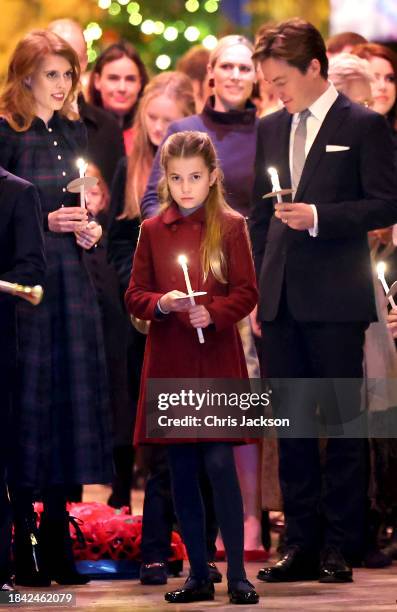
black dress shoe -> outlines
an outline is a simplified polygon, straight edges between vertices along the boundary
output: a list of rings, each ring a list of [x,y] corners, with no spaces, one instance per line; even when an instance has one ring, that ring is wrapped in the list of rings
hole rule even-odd
[[[315,558],[305,553],[297,546],[290,546],[285,549],[284,554],[274,566],[261,569],[256,577],[263,582],[288,582],[310,580],[317,580],[319,577],[319,567],[318,562]]]
[[[156,562],[154,563],[142,564],[140,568],[140,580],[141,584],[146,585],[162,585],[167,584],[167,580],[168,580],[166,564],[162,562]]]
[[[339,549],[335,547],[327,547],[321,555],[319,583],[339,583],[352,582],[353,580],[351,567],[348,565]]]
[[[186,581],[182,588],[169,592],[165,594],[165,600],[171,603],[188,603],[198,601],[212,601],[214,598],[214,586],[212,581],[201,581],[194,579],[196,578],[189,577]]]
[[[230,582],[228,586],[228,592],[230,603],[234,604],[245,605],[255,604],[259,602],[259,596],[254,587],[248,580],[244,579],[239,581],[234,582]]]
[[[214,584],[217,583],[221,583],[222,581],[222,575],[215,563],[211,561],[212,562],[208,562],[209,578]]]

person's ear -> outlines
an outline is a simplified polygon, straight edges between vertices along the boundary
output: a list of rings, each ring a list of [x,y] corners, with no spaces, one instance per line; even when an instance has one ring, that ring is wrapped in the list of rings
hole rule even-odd
[[[207,65],[208,84],[209,87],[212,88],[215,86],[215,82],[213,74],[214,74],[212,65],[210,64]]]
[[[30,76],[26,77],[23,81],[24,85],[29,89],[31,88],[31,77]]]
[[[218,172],[216,168],[210,173],[210,180],[209,182],[211,187],[214,185],[216,181],[218,176]]]

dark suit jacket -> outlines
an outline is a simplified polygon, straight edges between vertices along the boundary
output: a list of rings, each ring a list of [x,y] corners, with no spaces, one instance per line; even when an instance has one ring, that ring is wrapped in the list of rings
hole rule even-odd
[[[87,146],[88,160],[97,166],[110,189],[118,162],[125,154],[123,133],[117,122],[109,113],[104,110],[86,102],[81,94],[78,101],[80,116],[85,125],[87,130],[88,142]]]
[[[258,319],[271,322],[277,314],[284,278],[289,309],[295,319],[301,321],[327,322],[371,321],[376,319],[369,254],[366,235],[369,230],[388,226],[397,222],[397,179],[393,161],[393,147],[389,129],[383,117],[351,102],[340,94],[325,119],[307,157],[294,201],[315,204],[318,212],[319,234],[315,239],[306,231],[294,231],[273,216],[273,201],[261,197],[272,190],[267,168],[273,166],[279,171],[281,188],[290,187],[289,146],[291,115],[284,109],[261,119],[258,132],[255,179],[251,220],[251,237],[259,283],[260,297]],[[344,151],[327,152],[326,145],[342,145],[350,148]]]
[[[43,284],[45,265],[41,210],[38,194],[34,186],[22,179],[16,177],[0,167],[0,280],[30,285]],[[16,299],[12,296],[0,293],[0,377],[2,381],[7,381],[7,377],[15,363],[16,349],[15,305]]]

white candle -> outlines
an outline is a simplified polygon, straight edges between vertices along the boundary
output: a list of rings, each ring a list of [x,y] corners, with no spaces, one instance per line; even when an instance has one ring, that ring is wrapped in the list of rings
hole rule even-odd
[[[377,273],[378,279],[379,279],[386,294],[388,293],[389,289],[384,275],[386,267],[385,263],[381,261],[377,265]],[[388,296],[388,298],[389,302],[392,307],[392,308],[397,309],[397,306],[393,297],[392,296]]]
[[[272,191],[275,192],[281,191],[281,187],[280,185],[279,178],[277,170],[273,167],[269,167],[268,172],[270,176],[272,184]],[[278,203],[282,203],[282,197],[280,193],[277,193],[277,201]]]
[[[88,165],[83,158],[78,158],[76,162],[76,164],[79,170],[79,175],[81,179],[85,177],[85,173]],[[83,183],[80,188],[80,204],[81,208],[85,208],[85,192],[84,183]]]
[[[189,277],[187,263],[187,259],[185,255],[180,255],[178,258],[178,262],[181,266],[184,274],[185,282],[191,305],[195,306],[195,301],[193,296],[191,295],[193,292]],[[197,332],[200,343],[205,343],[204,339],[203,332],[202,328],[197,328]]]

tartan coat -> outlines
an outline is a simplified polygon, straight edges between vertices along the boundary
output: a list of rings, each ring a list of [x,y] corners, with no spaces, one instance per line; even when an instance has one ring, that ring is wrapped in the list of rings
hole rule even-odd
[[[62,206],[78,205],[78,194],[67,193],[66,186],[69,181],[77,177],[76,158],[83,153],[85,144],[85,130],[81,123],[70,121],[55,113],[47,127],[41,119],[35,118],[30,128],[23,132],[15,132],[3,118],[0,122],[0,164],[10,171],[34,184],[38,190],[42,209],[47,266],[44,284],[45,295],[42,303],[32,311],[28,304],[19,303],[17,309],[19,341],[18,396],[14,419],[15,436],[14,453],[10,478],[21,486],[49,486],[57,484],[76,484],[108,482],[111,475],[111,446],[110,433],[111,423],[108,404],[105,360],[99,311],[94,291],[73,233],[57,233],[48,231],[48,214]]]
[[[222,221],[223,241],[223,250],[227,264],[227,284],[221,283],[210,272],[204,283],[199,254],[205,230],[205,214],[204,206],[188,216],[182,216],[175,203],[157,216],[143,222],[134,260],[130,283],[125,299],[128,311],[139,318],[151,321],[145,352],[134,439],[135,443],[171,443],[169,439],[158,440],[146,438],[145,413],[145,388],[147,378],[247,378],[248,374],[240,337],[236,324],[251,312],[258,300],[253,262],[244,218],[237,212],[225,213]],[[185,254],[188,258],[189,274],[193,290],[206,291],[206,295],[196,298],[196,303],[205,305],[214,323],[203,330],[205,343],[199,344],[196,329],[191,326],[187,313],[171,313],[160,319],[156,318],[156,305],[161,296],[171,290],[176,289],[186,292],[183,272],[177,260],[179,254]]]

